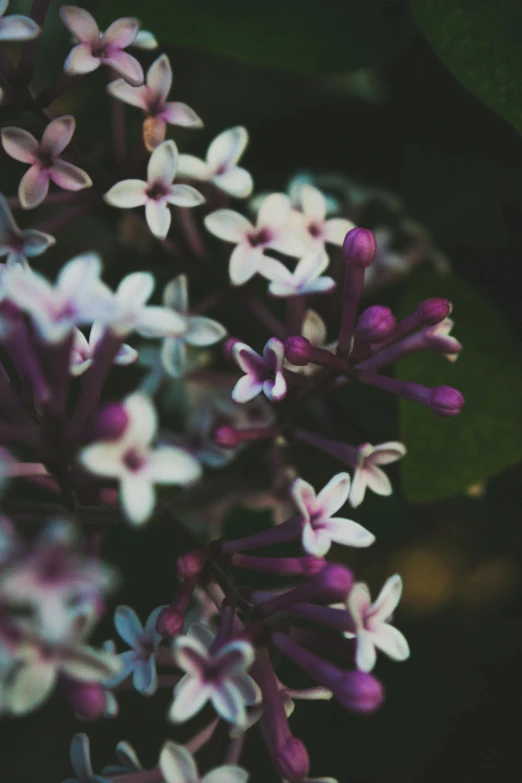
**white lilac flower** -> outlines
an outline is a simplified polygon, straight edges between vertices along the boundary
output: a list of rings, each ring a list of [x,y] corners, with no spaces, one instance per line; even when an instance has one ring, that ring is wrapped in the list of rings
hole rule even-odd
[[[212,769],[201,778],[194,759],[188,749],[171,741],[167,741],[162,748],[160,756],[160,768],[166,783],[245,783],[248,779],[248,772],[239,766],[227,764]]]
[[[43,340],[50,343],[60,342],[73,330],[74,326],[92,323],[97,320],[107,323],[114,317],[115,309],[114,296],[110,290],[100,279],[101,261],[96,253],[85,253],[69,261],[60,271],[54,285],[37,272],[18,266],[6,271],[2,277],[2,294],[29,315],[35,328]]]
[[[287,387],[283,372],[284,346],[278,338],[273,337],[268,340],[265,346],[262,357],[245,343],[235,343],[232,350],[232,357],[245,374],[236,384],[232,392],[232,399],[238,403],[247,403],[262,392],[271,402],[280,402],[286,395]]]
[[[327,219],[327,201],[321,191],[309,184],[302,184],[299,190],[299,197],[301,212],[293,211],[289,222],[295,227],[296,231],[301,231],[306,235],[308,242],[317,249],[324,247],[325,242],[341,246],[346,235],[354,226],[353,222],[345,218],[336,217]]]
[[[165,607],[161,606],[155,609],[149,616],[143,628],[134,610],[127,606],[117,606],[114,619],[116,629],[121,637],[132,649],[120,654],[119,657],[123,664],[123,668],[119,675],[106,684],[111,688],[123,681],[132,674],[133,684],[136,690],[143,695],[149,696],[155,693],[157,688],[157,675],[155,657],[155,653],[161,641],[161,636],[156,630],[156,623],[159,615]]]
[[[20,229],[16,223],[5,197],[0,193],[0,257],[7,256],[6,265],[10,267],[18,264],[26,266],[28,258],[32,258],[40,255],[57,242],[53,236],[34,229]]]
[[[126,398],[122,405],[128,417],[128,423],[118,440],[96,442],[86,447],[79,455],[80,462],[88,470],[97,475],[118,480],[120,484],[120,496],[124,511],[129,521],[135,524],[143,524],[154,510],[155,502],[154,484],[186,485],[195,482],[201,476],[201,467],[195,458],[183,450],[170,446],[158,446],[154,449],[150,447],[157,430],[157,414],[150,400],[142,394],[136,393]]]
[[[308,309],[303,320],[301,331],[302,336],[309,340],[312,346],[322,348],[331,352],[335,353],[337,343],[334,341],[327,344],[327,327],[323,320],[317,312],[311,309]],[[311,375],[321,369],[318,365],[310,363],[304,367],[293,365],[285,359],[285,367],[296,373],[306,375]]]
[[[168,716],[175,723],[184,722],[199,712],[209,700],[218,714],[222,719],[234,725],[242,725],[246,720],[246,706],[255,704],[259,697],[259,690],[254,681],[247,673],[254,660],[254,652],[251,644],[242,640],[234,640],[226,643],[215,651],[211,651],[215,636],[209,628],[194,622],[190,627],[187,635],[177,637],[173,646],[174,661],[186,672],[174,689],[174,700]]]
[[[250,173],[237,165],[248,143],[249,138],[247,130],[243,127],[238,126],[229,129],[218,135],[210,144],[205,161],[191,155],[181,154],[179,162],[179,176],[190,179],[210,182],[229,195],[238,198],[246,198],[252,193],[253,183]]]
[[[356,463],[350,489],[349,502],[354,508],[362,503],[367,488],[380,495],[387,496],[392,493],[392,486],[388,476],[377,466],[396,462],[406,454],[406,447],[400,442],[388,442],[374,446],[368,443],[361,444],[356,451]]]
[[[226,329],[218,322],[204,316],[190,316],[189,311],[187,275],[180,275],[168,283],[164,290],[163,303],[165,307],[182,316],[186,323],[186,330],[178,336],[165,338],[161,350],[161,359],[166,372],[170,377],[179,378],[185,374],[187,363],[187,345],[193,347],[207,347],[215,344],[226,336]]]
[[[75,118],[69,114],[52,120],[47,126],[40,142],[28,131],[12,126],[4,127],[1,132],[2,144],[6,153],[11,157],[30,166],[20,181],[18,195],[21,206],[25,209],[32,209],[44,201],[48,193],[50,180],[64,190],[78,191],[92,186],[92,181],[86,172],[74,165],[61,159],[60,155],[70,142],[75,130]]]
[[[116,307],[116,312],[110,324],[113,331],[120,335],[126,335],[135,330],[144,337],[157,338],[182,335],[187,329],[186,319],[179,314],[168,308],[159,306],[146,305],[153,292],[155,284],[153,274],[145,272],[136,272],[128,275],[121,281],[114,295]]]
[[[9,0],[0,0],[0,41],[25,41],[32,40],[41,34],[41,27],[32,19],[26,16],[17,14],[13,14],[6,17],[5,13],[8,7]]]
[[[339,473],[316,495],[314,488],[308,483],[301,479],[295,479],[291,490],[293,498],[305,524],[303,528],[302,541],[303,547],[308,554],[321,557],[327,553],[333,543],[356,547],[365,547],[371,545],[376,537],[359,524],[351,520],[332,516],[345,504],[348,499],[350,488],[350,476],[346,473]]]
[[[376,661],[376,647],[394,660],[401,661],[405,660],[410,656],[409,646],[403,634],[388,622],[396,608],[400,600],[402,592],[402,581],[400,575],[394,575],[387,580],[375,602],[371,603],[370,593],[367,586],[363,583],[356,583],[351,590],[347,600],[347,608],[350,613],[355,625],[355,633],[345,632],[345,636],[349,638],[356,637],[356,665],[362,671],[368,672],[372,670]]]
[[[282,262],[265,256],[260,270],[262,275],[270,281],[268,291],[273,296],[282,298],[319,293],[326,293],[332,291],[336,284],[330,276],[322,276],[322,272],[329,266],[329,259],[327,253],[323,250],[312,249],[298,263],[292,273]]]
[[[111,783],[110,778],[94,774],[90,756],[90,744],[88,736],[84,733],[78,733],[73,736],[70,749],[70,760],[76,777],[67,779],[62,783]]]
[[[207,230],[219,238],[236,245],[230,258],[229,273],[231,282],[235,285],[240,285],[246,282],[262,269],[263,264],[267,259],[263,252],[268,249],[276,250],[291,256],[300,256],[304,248],[302,241],[296,232],[288,227],[288,220],[291,210],[290,200],[283,194],[276,193],[268,195],[260,207],[255,227],[246,217],[230,209],[220,209],[206,216],[204,221]]]
[[[74,341],[70,361],[70,374],[77,377],[83,374],[92,364],[95,351],[103,336],[105,328],[100,322],[94,322],[91,328],[88,341],[83,332],[76,328],[74,334]],[[122,344],[119,349],[114,359],[114,364],[125,366],[135,362],[138,358],[138,352],[133,348],[126,344]]]
[[[165,138],[167,124],[196,128],[202,127],[203,123],[199,117],[187,104],[179,102],[166,102],[172,85],[172,70],[168,56],[163,53],[150,67],[146,76],[146,84],[139,87],[132,87],[121,78],[110,83],[107,88],[108,92],[114,97],[130,105],[135,106],[143,110],[147,116],[143,129],[144,142],[147,149],[152,152]]]
[[[147,171],[147,181],[135,179],[124,180],[115,184],[104,196],[105,201],[112,206],[125,209],[144,206],[148,225],[153,235],[159,239],[163,239],[167,236],[172,218],[168,204],[183,207],[194,207],[204,202],[203,196],[193,187],[183,184],[173,184],[178,166],[178,151],[174,141],[168,140],[156,147],[149,160]]]
[[[65,72],[72,75],[82,75],[93,71],[102,65],[109,67],[132,85],[139,85],[143,83],[144,76],[142,67],[138,61],[123,50],[135,42],[139,29],[139,22],[132,18],[121,18],[114,21],[102,35],[94,18],[87,10],[74,6],[61,6],[59,12],[62,22],[79,43],[73,47],[64,64]]]

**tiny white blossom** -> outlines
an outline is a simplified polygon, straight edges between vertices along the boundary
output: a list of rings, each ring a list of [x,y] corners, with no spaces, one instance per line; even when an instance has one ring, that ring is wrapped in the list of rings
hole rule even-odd
[[[238,403],[246,403],[253,399],[262,392],[271,402],[280,402],[287,394],[287,384],[283,373],[284,351],[284,346],[278,338],[274,337],[267,340],[262,357],[249,346],[243,343],[237,343],[233,346],[232,353],[233,358],[245,375],[237,382],[232,391],[232,399]]]
[[[378,466],[395,462],[402,458],[406,452],[405,446],[399,442],[388,442],[374,446],[368,443],[361,444],[356,450],[356,463],[352,480],[349,499],[350,504],[355,508],[362,503],[367,488],[380,495],[387,496],[392,493],[392,487],[389,478]]]
[[[203,181],[209,181],[227,194],[237,198],[246,198],[252,193],[253,183],[250,173],[237,165],[248,143],[249,138],[247,130],[243,127],[238,126],[227,130],[218,135],[209,146],[205,161],[191,155],[181,154],[179,162],[179,175],[185,178]]]
[[[88,341],[83,333],[79,329],[75,329],[73,347],[70,362],[70,374],[76,377],[81,375],[92,365],[94,353],[102,338],[105,330],[103,325],[99,322],[96,322],[92,325]],[[122,344],[119,349],[114,359],[114,364],[125,366],[135,362],[138,358],[138,352],[133,348],[126,344]]]
[[[10,267],[18,264],[27,265],[27,259],[40,255],[57,242],[53,236],[34,229],[20,229],[14,219],[6,198],[0,193],[0,257],[7,255],[6,265]]]
[[[330,243],[341,246],[348,231],[355,227],[353,222],[347,219],[338,217],[327,219],[327,213],[328,205],[325,196],[315,187],[310,184],[302,184],[299,190],[299,204],[301,211],[293,211],[290,220],[291,224],[306,235],[308,242],[317,249],[323,248],[325,243]]]

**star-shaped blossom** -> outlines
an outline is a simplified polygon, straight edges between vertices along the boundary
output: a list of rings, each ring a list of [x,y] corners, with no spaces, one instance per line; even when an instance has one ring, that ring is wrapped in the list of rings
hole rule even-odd
[[[312,346],[319,347],[334,353],[336,349],[336,341],[327,343],[327,327],[320,315],[312,309],[308,309],[303,320],[301,331],[302,336],[309,340]],[[293,365],[285,359],[285,367],[296,373],[306,375],[311,375],[318,371],[320,367],[311,363],[305,366],[299,366]]]
[[[236,343],[232,350],[232,357],[245,374],[236,384],[232,392],[232,399],[238,403],[246,403],[262,392],[273,402],[279,402],[286,396],[287,387],[283,372],[284,352],[284,346],[278,338],[274,337],[267,340],[262,357],[245,343]]]
[[[238,198],[246,198],[252,193],[253,183],[250,173],[237,165],[249,141],[248,132],[244,127],[238,126],[224,131],[215,138],[209,146],[205,161],[191,155],[184,154],[180,155],[179,168],[179,176],[190,179],[210,182],[218,188],[231,196]]]
[[[147,181],[135,179],[124,180],[115,184],[104,196],[105,201],[112,206],[126,209],[145,205],[146,219],[152,234],[162,240],[167,236],[171,222],[171,215],[168,204],[184,207],[194,207],[204,202],[203,196],[192,186],[181,184],[173,184],[178,166],[178,151],[174,142],[170,140],[162,143],[155,149],[150,158],[147,171]]]
[[[322,272],[329,266],[329,259],[327,253],[323,250],[314,249],[302,257],[292,273],[283,263],[275,259],[267,257],[263,259],[260,271],[263,276],[270,280],[268,291],[273,296],[283,298],[310,294],[331,292],[337,283],[329,276],[322,276]]]
[[[147,114],[143,128],[143,137],[146,148],[152,152],[165,138],[167,124],[196,128],[202,127],[203,123],[199,117],[187,104],[179,102],[166,102],[172,86],[172,70],[168,56],[163,53],[150,67],[146,76],[146,84],[139,87],[132,87],[121,78],[108,85],[107,90],[114,97],[128,104],[142,109]]]
[[[360,505],[364,498],[367,488],[380,495],[387,496],[392,493],[392,486],[388,476],[377,466],[396,462],[406,454],[406,447],[401,442],[387,442],[374,446],[368,443],[361,444],[356,451],[356,462],[350,490],[349,501],[354,508]]]
[[[161,358],[163,366],[170,377],[179,378],[184,375],[187,364],[187,346],[203,348],[217,343],[226,336],[226,329],[218,322],[204,316],[189,316],[188,287],[186,275],[180,275],[168,283],[164,290],[163,299],[163,305],[183,317],[186,323],[186,330],[178,336],[165,338],[162,345]]]
[[[263,202],[258,214],[256,226],[241,214],[229,209],[220,209],[205,217],[205,226],[210,232],[219,238],[236,245],[230,258],[229,273],[231,282],[235,285],[240,285],[246,282],[259,272],[267,258],[263,252],[268,249],[276,250],[289,255],[299,256],[303,250],[302,240],[287,225],[291,209],[290,201],[285,194],[274,193],[269,195]]]
[[[101,261],[96,253],[85,253],[69,261],[60,271],[54,285],[37,272],[18,266],[6,271],[2,278],[3,294],[22,310],[28,314],[34,326],[44,341],[51,343],[62,341],[73,329],[77,325],[92,323],[97,320],[107,323],[115,316],[114,296],[110,290],[100,279]]]
[[[105,330],[104,325],[99,322],[96,322],[92,325],[88,341],[83,333],[79,329],[75,329],[73,347],[70,360],[70,369],[71,375],[77,377],[81,375],[92,365],[94,353],[104,334]],[[122,344],[119,349],[114,359],[114,364],[126,366],[134,362],[138,359],[138,352],[133,348],[126,344]]]
[[[13,14],[6,17],[5,13],[8,7],[9,0],[0,0],[0,41],[25,41],[32,40],[39,36],[41,32],[40,26],[32,19],[26,16],[17,14]]]
[[[169,713],[169,719],[176,723],[186,721],[199,712],[209,700],[223,720],[235,725],[242,725],[246,720],[246,706],[255,704],[258,699],[259,690],[254,681],[247,673],[254,660],[254,650],[249,642],[242,640],[234,640],[226,643],[214,651],[210,651],[215,637],[209,628],[194,622],[190,627],[187,635],[177,637],[174,643],[173,652],[176,663],[186,672],[174,689],[174,700]]]
[[[394,575],[386,581],[376,601],[372,603],[367,585],[363,583],[356,583],[351,590],[347,600],[347,608],[350,613],[355,625],[355,633],[346,632],[345,636],[351,638],[356,637],[356,664],[361,671],[370,672],[376,663],[376,647],[394,660],[401,661],[406,660],[410,654],[409,646],[403,634],[388,622],[396,608],[400,600],[402,592],[402,581],[400,575]]]
[[[143,69],[138,61],[123,50],[134,42],[139,30],[139,21],[133,18],[121,18],[114,21],[102,35],[94,18],[87,10],[74,6],[60,6],[59,14],[62,22],[79,43],[73,47],[64,64],[64,71],[71,75],[82,75],[93,71],[102,65],[108,66],[130,84],[136,86],[142,84],[144,79]]]
[[[321,557],[327,553],[333,543],[356,547],[365,547],[371,545],[376,538],[371,533],[359,524],[351,520],[333,516],[347,501],[350,489],[350,478],[348,473],[339,473],[316,495],[314,488],[308,483],[301,479],[295,479],[291,490],[294,500],[304,522],[302,537],[303,548],[309,554]]]
[[[80,462],[88,470],[97,475],[118,480],[120,484],[120,496],[124,511],[129,521],[135,524],[143,524],[153,512],[155,502],[154,484],[186,485],[195,482],[201,476],[201,468],[197,460],[182,449],[170,446],[159,446],[153,449],[151,445],[157,430],[157,414],[150,400],[142,394],[136,393],[126,398],[122,405],[128,417],[128,422],[119,439],[94,443],[86,447],[79,455]]]
[[[134,688],[143,695],[149,696],[155,693],[157,688],[157,675],[155,657],[155,653],[161,641],[161,636],[156,630],[156,623],[159,615],[165,607],[161,606],[155,609],[149,616],[144,628],[140,622],[134,610],[127,606],[117,606],[114,619],[116,629],[121,637],[132,649],[119,655],[124,667],[118,676],[106,684],[111,688],[123,681],[132,674]]]
[[[147,303],[153,292],[155,285],[155,281],[152,273],[142,272],[136,272],[128,275],[122,280],[115,293],[116,312],[111,322],[111,329],[122,336],[134,331],[145,337],[156,338],[181,335],[186,331],[187,327],[186,319],[172,309],[160,306],[148,305]]]
[[[171,741],[167,741],[163,746],[160,756],[160,768],[166,783],[246,783],[249,776],[247,771],[237,765],[226,764],[208,771],[204,776],[200,777],[195,760],[188,749]]]
[[[64,190],[78,191],[92,186],[92,181],[86,172],[74,165],[61,159],[60,155],[70,142],[75,130],[75,118],[69,114],[52,120],[47,126],[40,142],[28,131],[12,126],[4,127],[1,132],[2,144],[6,153],[11,157],[30,166],[20,181],[18,195],[21,206],[25,209],[32,209],[44,201],[48,193],[50,180]]]
[[[348,231],[354,228],[353,222],[347,219],[338,217],[327,219],[328,203],[321,191],[309,184],[302,184],[299,191],[299,197],[301,212],[294,211],[290,218],[290,223],[298,230],[303,232],[312,246],[322,248],[326,242],[341,246]]]
[[[90,744],[88,736],[84,733],[76,733],[73,737],[70,748],[70,760],[76,777],[67,779],[62,783],[111,783],[110,778],[94,774],[90,755]]]
[[[20,229],[14,219],[6,198],[0,193],[0,257],[7,256],[6,262],[8,267],[19,264],[26,265],[28,258],[32,258],[40,255],[57,242],[53,236],[34,229]]]

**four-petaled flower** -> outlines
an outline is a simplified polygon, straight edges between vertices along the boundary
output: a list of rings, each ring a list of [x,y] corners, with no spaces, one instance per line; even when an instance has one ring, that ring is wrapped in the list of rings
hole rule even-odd
[[[222,719],[234,725],[243,725],[246,720],[245,706],[255,704],[259,695],[259,690],[253,679],[246,673],[254,661],[254,650],[249,642],[242,640],[233,640],[224,644],[215,651],[211,649],[215,636],[209,628],[198,623],[193,623],[190,627],[187,635],[177,637],[173,646],[173,652],[176,662],[186,673],[174,688],[174,700],[168,716],[175,723],[184,722],[199,712],[209,700]]]
[[[357,507],[363,501],[367,487],[378,495],[389,496],[392,492],[392,486],[388,476],[377,466],[396,462],[406,454],[406,447],[401,442],[387,442],[376,446],[366,443],[361,444],[356,450],[356,462],[350,490],[349,501],[353,507]]]
[[[70,142],[75,130],[75,118],[68,114],[51,121],[46,128],[40,142],[28,131],[12,126],[4,127],[1,132],[2,144],[6,153],[13,158],[30,166],[20,181],[18,195],[21,206],[25,209],[32,209],[44,201],[48,193],[50,180],[64,190],[78,191],[92,186],[92,181],[86,172],[74,165],[61,159],[60,155]]]
[[[149,399],[142,394],[136,393],[126,398],[123,404],[124,409],[128,417],[127,425],[118,440],[96,442],[86,447],[79,455],[80,461],[86,469],[97,475],[119,480],[121,501],[127,518],[134,524],[143,524],[153,511],[155,503],[154,483],[184,485],[195,481],[201,476],[201,468],[197,460],[182,449],[170,446],[159,446],[153,450],[150,445],[157,431],[157,417],[155,409]]]
[[[247,130],[243,127],[238,126],[227,130],[218,135],[210,144],[207,152],[206,161],[187,154],[180,155],[179,166],[179,177],[203,181],[208,181],[229,195],[238,198],[246,198],[252,193],[253,183],[250,173],[236,164],[246,148],[249,139]]]
[[[168,283],[164,290],[163,301],[165,307],[182,316],[186,322],[186,330],[178,336],[164,338],[161,353],[161,358],[163,366],[168,375],[174,378],[181,378],[186,371],[187,359],[187,346],[198,347],[205,347],[213,345],[226,336],[226,329],[215,320],[202,316],[190,316],[188,312],[188,288],[186,275],[180,275]]]
[[[249,346],[243,343],[235,343],[232,350],[232,356],[240,368],[246,373],[236,384],[232,392],[232,399],[238,403],[246,403],[262,392],[273,402],[279,402],[286,396],[287,386],[283,372],[284,352],[284,346],[278,338],[274,337],[267,340],[262,357]]]
[[[403,634],[388,622],[397,606],[400,600],[402,592],[402,581],[400,575],[394,575],[386,581],[376,601],[372,605],[368,587],[363,583],[356,583],[351,590],[347,600],[347,608],[351,615],[355,626],[355,633],[345,632],[345,636],[349,638],[356,637],[356,665],[362,671],[368,672],[372,670],[376,661],[376,647],[393,659],[399,661],[406,660],[410,654],[408,643]]]
[[[199,775],[195,760],[188,749],[171,741],[167,741],[163,746],[160,756],[160,768],[166,783],[245,783],[248,779],[248,772],[239,766],[226,764],[208,771],[203,777]]]
[[[40,255],[57,242],[53,236],[34,229],[20,229],[14,219],[6,198],[0,193],[0,257],[7,255],[7,266],[10,267],[18,264],[26,265],[28,257],[32,258]]]
[[[144,78],[143,69],[138,61],[123,50],[134,42],[139,30],[139,21],[133,18],[121,18],[114,21],[102,35],[93,16],[85,9],[74,6],[61,6],[59,12],[62,22],[79,42],[70,52],[64,64],[65,72],[72,75],[79,75],[91,72],[102,65],[106,65],[116,72],[131,85],[142,85]]]
[[[6,17],[4,16],[10,0],[0,0],[0,41],[27,41],[36,38],[41,32],[40,26],[31,18],[23,15],[13,14]]]
[[[241,214],[229,209],[218,210],[205,217],[205,226],[210,232],[219,238],[236,245],[230,258],[229,273],[231,282],[235,285],[246,283],[253,275],[261,271],[267,258],[264,254],[265,249],[276,250],[291,256],[300,256],[304,246],[296,233],[288,228],[288,219],[291,209],[290,201],[285,194],[274,193],[266,197],[260,208],[255,226]]]
[[[324,247],[324,243],[330,243],[341,246],[346,235],[354,226],[353,222],[345,218],[337,217],[326,219],[328,205],[325,196],[316,188],[309,184],[304,184],[300,187],[299,196],[301,211],[293,211],[289,221],[296,230],[301,231],[306,235],[307,239],[316,249]]]
[[[344,545],[356,547],[365,547],[371,545],[376,538],[371,533],[359,524],[351,520],[332,516],[345,504],[348,498],[350,489],[350,478],[348,473],[339,473],[316,495],[314,488],[308,483],[301,479],[296,479],[292,486],[292,495],[304,522],[302,537],[303,548],[310,554],[321,558],[328,552],[333,542]]]
[[[76,377],[82,375],[92,364],[95,352],[105,332],[105,327],[100,322],[96,322],[92,325],[88,341],[84,334],[79,329],[75,329],[73,346],[70,359],[70,374]],[[126,344],[122,344],[118,350],[114,359],[114,364],[125,366],[135,362],[138,358],[138,352],[133,348]]]
[[[114,621],[116,629],[121,637],[132,649],[120,654],[119,657],[123,664],[123,670],[114,678],[105,684],[111,688],[120,683],[132,674],[134,688],[143,695],[149,696],[155,693],[157,688],[157,675],[155,657],[155,652],[161,641],[161,636],[156,630],[156,624],[159,614],[165,607],[161,606],[152,611],[143,627],[134,610],[127,606],[118,606],[115,611]]]
[[[140,206],[145,206],[147,222],[152,233],[159,239],[164,239],[169,231],[171,220],[171,215],[168,205],[170,204],[182,207],[194,207],[204,202],[203,196],[194,188],[188,185],[181,184],[173,185],[178,165],[178,151],[174,142],[170,140],[162,143],[155,149],[150,158],[147,171],[147,181],[135,179],[124,180],[115,184],[104,196],[105,201],[112,206],[123,208],[132,208]]]
[[[268,257],[264,257],[260,270],[261,274],[270,281],[268,290],[271,295],[277,297],[289,297],[309,294],[330,292],[336,285],[335,281],[330,276],[321,276],[323,271],[328,267],[329,259],[326,251],[313,249],[306,254],[298,263],[293,272],[292,272],[280,261]]]
[[[179,102],[166,102],[172,85],[172,70],[168,56],[163,53],[150,67],[146,76],[146,84],[139,87],[133,87],[126,83],[124,79],[119,79],[109,84],[107,90],[114,97],[130,105],[135,106],[143,110],[147,116],[143,128],[143,137],[146,148],[152,152],[165,138],[167,124],[196,128],[202,127],[203,123],[199,117],[187,104]]]

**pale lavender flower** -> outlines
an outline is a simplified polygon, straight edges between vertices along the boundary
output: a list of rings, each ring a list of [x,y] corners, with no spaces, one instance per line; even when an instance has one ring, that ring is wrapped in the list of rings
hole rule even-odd
[[[258,689],[254,681],[247,673],[254,660],[254,651],[251,644],[242,640],[234,640],[226,643],[213,653],[211,649],[215,636],[209,628],[194,622],[190,627],[187,635],[176,638],[173,648],[174,659],[186,673],[174,689],[174,700],[168,716],[175,723],[184,722],[199,712],[209,700],[218,714],[226,721],[235,725],[242,725],[246,720],[246,706],[255,704],[258,699]]]
[[[110,778],[94,774],[90,757],[90,744],[88,736],[84,733],[78,733],[73,736],[70,749],[70,760],[76,777],[67,779],[62,783],[111,783]]]
[[[5,17],[5,13],[9,4],[9,0],[0,0],[0,41],[25,41],[32,40],[39,36],[41,32],[40,26],[32,19],[24,15],[14,14]]]
[[[308,483],[301,479],[296,479],[293,483],[291,490],[293,498],[298,508],[304,523],[302,538],[303,547],[307,553],[319,557],[324,556],[329,550],[333,542],[347,546],[364,547],[371,545],[376,538],[371,533],[359,524],[351,520],[332,516],[345,504],[348,499],[350,488],[350,478],[348,473],[339,473],[316,495],[314,488]]]
[[[92,364],[95,351],[101,340],[105,331],[105,327],[99,322],[93,322],[88,340],[80,330],[76,328],[74,334],[74,341],[70,361],[70,373],[75,377],[82,375]],[[122,344],[119,349],[114,359],[114,364],[126,366],[134,362],[138,359],[138,352],[133,348],[126,344]]]
[[[269,259],[263,254],[266,249],[277,250],[290,256],[299,256],[304,248],[302,241],[293,229],[288,228],[288,220],[291,210],[290,200],[283,194],[275,193],[269,195],[263,202],[258,214],[256,226],[241,214],[229,209],[220,209],[206,216],[204,221],[207,230],[219,238],[236,245],[230,258],[229,273],[231,282],[235,285],[240,285],[246,282],[262,269],[264,262]]]
[[[196,763],[192,755],[186,748],[171,741],[167,741],[162,748],[160,756],[160,768],[166,783],[245,783],[248,779],[248,772],[239,766],[228,764],[212,769],[200,778]]]
[[[338,217],[327,219],[327,201],[321,191],[309,184],[302,184],[299,190],[299,205],[302,211],[293,211],[290,217],[290,222],[297,231],[302,231],[306,236],[308,242],[317,249],[324,248],[324,243],[330,243],[341,246],[348,231],[354,228],[354,223],[347,219]]]
[[[368,587],[363,583],[355,583],[347,599],[347,608],[350,613],[355,625],[355,633],[345,632],[345,636],[349,638],[356,637],[356,664],[361,671],[368,672],[372,670],[376,661],[376,647],[394,660],[401,661],[406,660],[410,654],[409,646],[403,634],[388,622],[396,608],[400,600],[402,592],[402,581],[400,575],[394,575],[386,581],[376,601],[372,605]]]
[[[119,657],[123,664],[123,669],[117,677],[106,683],[108,687],[113,687],[123,681],[132,674],[134,688],[143,695],[149,696],[155,693],[157,688],[157,675],[155,657],[155,653],[161,641],[161,636],[156,630],[156,623],[159,615],[166,606],[160,606],[149,615],[144,628],[140,622],[134,610],[127,606],[117,606],[114,619],[116,629],[121,637],[132,649],[120,654]]]
[[[147,171],[147,181],[135,179],[124,180],[115,184],[104,196],[105,201],[112,206],[125,209],[144,206],[148,225],[153,235],[159,239],[163,239],[167,236],[172,218],[168,204],[184,207],[194,207],[204,202],[203,196],[193,187],[182,184],[173,185],[178,166],[178,151],[174,142],[170,140],[162,143],[155,149],[150,158]]]
[[[349,501],[353,507],[357,507],[363,501],[367,487],[378,495],[389,496],[392,492],[392,486],[388,476],[377,466],[396,462],[406,454],[406,447],[401,442],[387,442],[374,446],[368,443],[361,444],[356,450],[355,458],[356,462],[350,490]]]
[[[20,229],[15,221],[4,194],[0,194],[0,257],[7,256],[6,265],[10,267],[18,264],[27,265],[27,258],[32,258],[40,255],[57,242],[53,236],[34,229]]]
[[[136,272],[128,275],[121,281],[115,294],[116,311],[111,323],[111,329],[121,336],[126,335],[135,330],[144,337],[157,338],[182,335],[186,330],[187,324],[186,319],[170,308],[146,304],[153,293],[155,283],[153,275],[147,272]]]
[[[248,143],[249,138],[247,130],[243,127],[238,126],[227,130],[218,135],[210,144],[205,161],[191,155],[181,154],[179,162],[179,175],[185,178],[210,182],[229,195],[238,198],[246,198],[252,193],[253,183],[250,173],[237,165]]]
[[[322,272],[329,266],[329,259],[327,253],[323,250],[312,249],[298,263],[292,273],[283,263],[273,258],[265,257],[260,268],[260,273],[270,281],[268,291],[273,296],[283,298],[308,294],[325,293],[332,291],[336,284],[330,276],[322,276]]]
[[[274,337],[269,339],[265,346],[262,357],[246,344],[239,342],[233,345],[232,357],[245,374],[236,384],[232,392],[232,399],[238,403],[246,403],[262,392],[273,402],[280,402],[286,395],[287,387],[283,372],[284,350],[283,344],[278,338]]]
[[[118,480],[120,484],[120,496],[124,511],[130,522],[137,525],[145,522],[153,511],[155,503],[154,484],[169,484],[184,485],[192,483],[201,477],[201,468],[197,460],[184,450],[170,446],[159,446],[152,450],[151,445],[157,430],[157,414],[150,400],[142,394],[136,393],[126,398],[122,405],[128,417],[128,422],[119,439],[96,442],[86,447],[79,455],[80,462],[88,470],[97,475]]]
[[[64,64],[65,72],[72,75],[79,75],[91,72],[104,64],[115,71],[129,83],[136,86],[142,84],[144,79],[143,69],[138,61],[123,50],[134,42],[139,30],[139,21],[133,18],[122,18],[115,20],[102,35],[95,20],[89,12],[76,6],[60,6],[60,19],[79,43],[70,52]]]
[[[12,126],[4,127],[1,132],[2,144],[6,153],[13,158],[23,163],[31,165],[20,181],[18,195],[21,206],[25,209],[32,209],[44,201],[48,193],[50,180],[64,190],[78,191],[92,186],[92,181],[86,172],[74,165],[61,159],[60,155],[70,142],[75,130],[75,118],[69,114],[51,121],[46,128],[40,142],[28,131]]]
[[[202,127],[203,123],[199,117],[187,104],[179,102],[166,102],[172,86],[172,70],[168,56],[164,53],[151,65],[147,73],[145,85],[138,87],[132,87],[121,78],[108,85],[107,90],[114,97],[130,105],[135,106],[143,110],[147,116],[143,129],[144,142],[147,149],[152,152],[158,145],[164,141],[168,124],[197,128]]]

